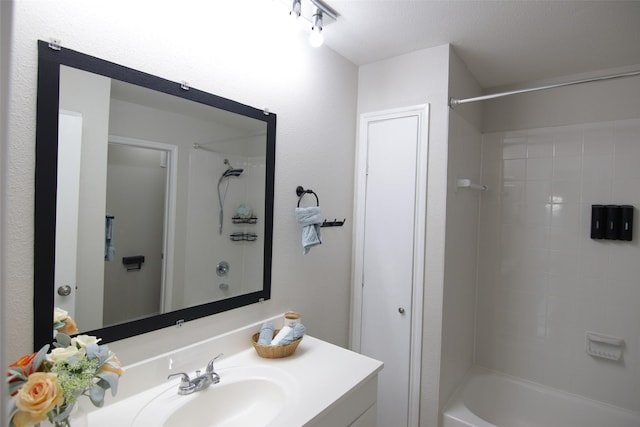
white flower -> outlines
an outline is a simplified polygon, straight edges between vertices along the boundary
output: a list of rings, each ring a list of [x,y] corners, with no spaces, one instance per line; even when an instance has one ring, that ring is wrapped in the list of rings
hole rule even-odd
[[[72,345],[68,347],[59,347],[54,349],[46,355],[46,358],[49,362],[56,363],[67,360],[72,357],[83,357],[85,353],[84,349],[78,349],[76,346]]]
[[[72,346],[79,346],[84,349],[88,344],[97,344],[101,339],[94,336],[84,335],[78,335],[71,339],[71,342]]]
[[[60,308],[56,307],[54,309],[54,323],[61,322],[63,322],[68,316],[68,312]]]

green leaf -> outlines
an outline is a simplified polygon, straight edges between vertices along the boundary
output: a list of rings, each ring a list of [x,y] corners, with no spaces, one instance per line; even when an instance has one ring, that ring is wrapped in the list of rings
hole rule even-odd
[[[20,381],[14,382],[9,384],[9,389],[8,391],[10,395],[18,391],[26,381],[27,380],[22,380],[24,381]]]
[[[112,372],[107,372],[105,371],[98,374],[97,373],[97,377],[102,379],[102,380],[106,381],[111,389],[111,392],[112,396],[115,396],[117,392],[118,383],[119,377],[118,375]]]
[[[42,364],[46,357],[46,355],[50,347],[50,345],[49,344],[45,344],[38,352],[34,358],[33,362],[33,371],[39,371]]]
[[[94,386],[96,387],[91,388],[89,392],[89,395],[90,399],[94,405],[94,406],[98,407],[102,407],[104,402],[105,390],[105,389],[99,386]]]
[[[96,358],[100,360],[100,355],[99,346],[94,343],[90,343],[85,346],[87,358],[91,360]]]
[[[57,347],[69,347],[71,344],[71,338],[69,335],[62,333],[58,333],[55,338],[56,342],[56,343],[53,344]]]
[[[16,400],[15,396],[12,396],[7,402],[7,411],[10,419],[12,420],[13,417],[18,410],[16,404]],[[13,426],[13,423],[10,424]]]
[[[7,382],[11,382],[15,379],[19,379],[23,381],[26,381],[27,379],[22,368],[16,367],[11,367],[7,370],[8,375],[7,380]]]

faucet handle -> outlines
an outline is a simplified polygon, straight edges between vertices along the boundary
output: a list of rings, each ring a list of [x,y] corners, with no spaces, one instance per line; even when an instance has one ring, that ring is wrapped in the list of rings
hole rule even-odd
[[[206,371],[208,373],[213,373],[214,371],[214,362],[219,358],[223,356],[223,353],[220,353],[212,359],[209,362],[207,366]]]

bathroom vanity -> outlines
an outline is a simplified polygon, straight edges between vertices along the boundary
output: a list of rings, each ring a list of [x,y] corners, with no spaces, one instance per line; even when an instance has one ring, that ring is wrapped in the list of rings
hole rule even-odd
[[[86,425],[90,427],[113,426],[214,426],[291,427],[312,426],[319,427],[376,426],[377,375],[384,363],[306,335],[293,355],[282,359],[259,358],[251,344],[249,337],[261,327],[258,323],[125,367],[116,397],[107,396],[104,408],[92,408],[88,401],[81,400],[82,406],[71,425]],[[224,356],[215,361],[215,371],[220,377],[220,382],[190,395],[178,395],[180,376],[167,380],[168,375],[180,372],[188,373],[192,378],[196,370],[203,370],[209,360],[222,352]],[[278,323],[280,317],[269,320]]]

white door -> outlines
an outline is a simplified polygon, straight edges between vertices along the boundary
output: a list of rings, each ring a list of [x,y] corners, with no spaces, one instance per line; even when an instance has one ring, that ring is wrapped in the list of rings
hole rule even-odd
[[[82,136],[82,117],[79,113],[60,111],[59,116],[59,132],[57,185],[56,208],[56,239],[55,276],[54,280],[55,292],[55,305],[69,312],[70,317],[75,318],[76,275],[78,236],[78,220],[80,173],[80,159]]]
[[[416,426],[419,395],[420,336],[422,297],[422,261],[424,242],[424,221],[426,182],[426,106],[421,106],[413,109],[363,116],[361,143],[360,157],[364,156],[365,162],[359,161],[365,173],[359,183],[358,204],[356,220],[363,224],[358,230],[357,254],[361,288],[359,352],[384,362],[384,369],[379,375],[378,398],[378,426],[383,427],[399,427]]]

